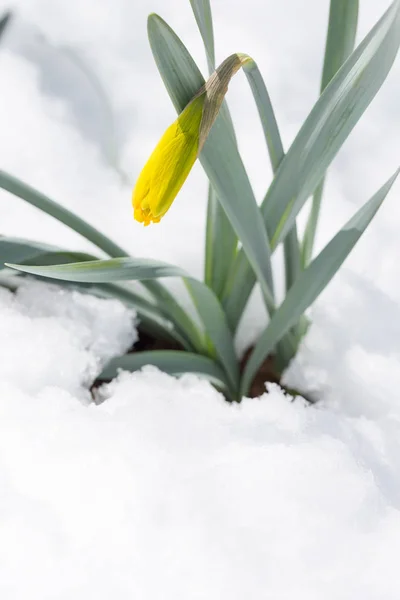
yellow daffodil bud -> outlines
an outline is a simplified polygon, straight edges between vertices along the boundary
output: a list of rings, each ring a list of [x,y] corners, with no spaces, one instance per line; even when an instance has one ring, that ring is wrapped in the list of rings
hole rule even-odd
[[[234,54],[224,61],[216,70],[184,109],[173,124],[167,129],[154,150],[140,174],[133,192],[132,201],[134,212],[134,219],[146,226],[153,222],[159,222],[168,210],[186,179],[203,146],[217,116],[228,87],[229,81],[239,68],[249,60],[248,55]]]
[[[160,218],[166,213],[186,179],[198,155],[199,145],[199,135],[205,97],[204,93],[190,102],[172,125],[166,130],[139,176],[133,194],[134,218],[146,226],[153,222],[159,222]]]

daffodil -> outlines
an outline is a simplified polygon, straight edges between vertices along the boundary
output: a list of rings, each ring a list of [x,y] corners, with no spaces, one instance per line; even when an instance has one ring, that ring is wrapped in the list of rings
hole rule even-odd
[[[249,58],[245,55],[235,54],[226,59],[196,94],[174,122],[164,133],[140,174],[133,192],[132,201],[134,212],[134,219],[146,226],[152,223],[157,223],[165,215],[189,174],[202,148],[216,118],[227,90],[228,84],[232,76]]]
[[[133,194],[134,218],[146,226],[153,222],[159,222],[171,205],[186,179],[198,155],[200,126],[202,117],[205,94],[203,94],[189,103],[177,119],[164,133],[138,178]]]

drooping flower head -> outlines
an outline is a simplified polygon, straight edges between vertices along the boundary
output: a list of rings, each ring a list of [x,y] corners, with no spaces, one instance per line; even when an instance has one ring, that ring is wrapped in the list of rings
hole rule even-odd
[[[157,223],[167,212],[186,179],[205,142],[219,111],[231,78],[243,64],[249,60],[248,55],[234,54],[226,59],[210,77],[180,114],[175,122],[167,129],[154,150],[140,174],[133,192],[132,201],[134,212],[134,219],[146,226],[152,223]]]

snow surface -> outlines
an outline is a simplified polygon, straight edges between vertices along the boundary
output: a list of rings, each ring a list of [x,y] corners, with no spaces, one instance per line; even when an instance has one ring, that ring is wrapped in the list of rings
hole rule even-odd
[[[96,392],[96,403],[90,403],[90,384],[108,359],[125,351],[136,339],[135,316],[119,303],[26,281],[16,294],[0,288],[0,598],[5,600],[48,599],[229,599],[250,598],[316,600],[399,600],[400,588],[397,565],[400,546],[400,290],[398,274],[400,212],[398,183],[359,245],[312,311],[313,325],[286,377],[287,382],[322,398],[317,407],[306,407],[301,401],[291,402],[274,386],[261,398],[230,407],[209,384],[190,375],[177,380],[149,367],[136,374],[123,374]],[[0,165],[82,215],[136,255],[149,256],[175,262],[199,277],[202,273],[206,180],[198,164],[162,224],[145,229],[131,221],[130,189],[150,150],[174,113],[154,65],[146,40],[145,21],[148,12],[157,11],[176,29],[204,68],[204,56],[187,0],[152,1],[112,0],[0,0],[0,10],[15,7],[17,15],[0,47]],[[233,1],[213,0],[218,59],[240,50],[256,58],[270,90],[287,148],[317,96],[328,0],[265,2],[261,0]],[[319,248],[398,166],[400,112],[399,60],[386,84],[336,159],[329,178],[318,244]],[[241,75],[230,86],[229,99],[245,160],[257,197],[261,199],[268,183],[267,156],[252,99]],[[1,233],[93,252],[93,248],[74,233],[4,192],[0,192]],[[256,294],[237,342],[242,350],[263,326],[262,308]],[[365,34],[390,2],[361,0],[360,37]],[[108,96],[108,105],[94,91],[99,81]],[[169,282],[183,296],[177,282]]]

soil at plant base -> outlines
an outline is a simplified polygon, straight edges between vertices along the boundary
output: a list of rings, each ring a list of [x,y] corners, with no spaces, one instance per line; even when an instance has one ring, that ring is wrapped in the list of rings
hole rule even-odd
[[[261,395],[267,391],[265,384],[267,382],[277,383],[284,391],[287,391],[285,387],[281,385],[281,374],[276,370],[274,362],[274,355],[269,355],[262,364],[253,381],[248,395],[253,398]],[[249,347],[245,352],[240,362],[240,368],[242,372],[254,347]]]

